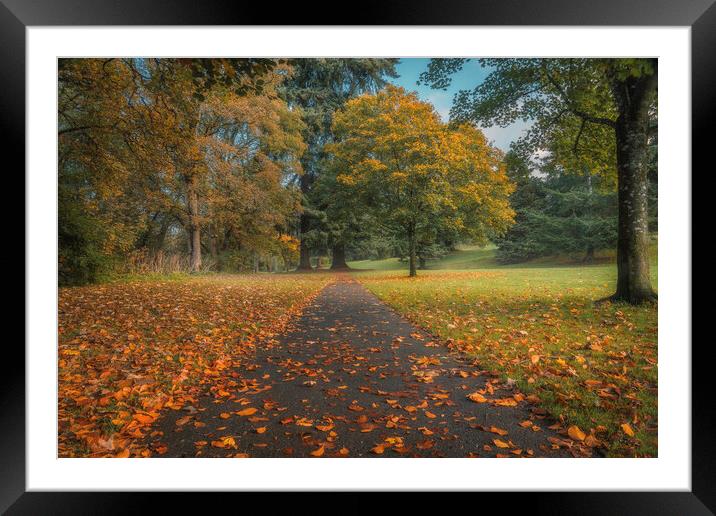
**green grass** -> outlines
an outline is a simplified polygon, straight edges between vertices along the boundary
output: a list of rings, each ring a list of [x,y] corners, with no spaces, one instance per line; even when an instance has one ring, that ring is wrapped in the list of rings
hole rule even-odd
[[[491,269],[535,268],[570,267],[596,267],[615,264],[615,251],[609,250],[601,251],[597,254],[593,263],[589,264],[581,263],[580,258],[575,256],[556,256],[537,258],[526,262],[515,264],[500,264],[496,258],[496,245],[490,244],[486,246],[462,245],[457,246],[457,250],[450,253],[440,259],[428,260],[427,265],[427,270],[458,270]],[[371,260],[349,261],[348,266],[357,270],[374,270],[379,271],[408,270],[408,261],[402,261],[398,258],[387,258],[380,260]],[[655,281],[657,258],[657,244],[655,240],[650,247],[651,272],[653,281]]]
[[[616,266],[612,263],[585,266],[569,264],[567,259],[541,260],[522,265],[502,266],[494,261],[494,248],[464,248],[418,272],[418,278],[407,278],[404,265],[396,260],[352,263],[353,268],[363,267],[352,274],[373,292],[413,321],[478,360],[481,367],[505,378],[513,378],[523,392],[539,396],[542,406],[566,425],[576,425],[602,442],[607,456],[657,456],[657,307],[593,302],[612,293],[616,283]],[[657,269],[655,255],[652,259],[652,279],[656,287]],[[633,437],[626,435],[621,425],[627,423],[636,432]]]

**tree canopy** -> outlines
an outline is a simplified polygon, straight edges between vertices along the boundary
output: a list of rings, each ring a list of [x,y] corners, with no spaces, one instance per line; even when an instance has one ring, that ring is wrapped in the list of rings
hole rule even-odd
[[[484,242],[489,237],[503,233],[512,221],[513,212],[509,205],[508,196],[512,187],[505,174],[500,152],[489,146],[481,132],[468,125],[449,127],[442,122],[431,106],[401,88],[389,86],[374,95],[364,95],[348,102],[344,110],[336,115],[333,127],[338,142],[327,147],[334,158],[333,165],[338,182],[356,193],[383,223],[395,227],[408,243],[411,275],[416,273],[417,244],[419,240],[428,241],[442,230],[453,231],[465,237]]]
[[[532,124],[526,135],[517,142],[515,148],[526,155],[545,149],[568,170],[579,173],[600,175],[618,185],[618,229],[617,246],[618,282],[613,299],[638,303],[656,298],[649,279],[648,252],[648,189],[649,141],[656,136],[657,125],[656,108],[658,63],[657,59],[531,58],[512,59],[480,59],[481,64],[491,70],[487,77],[473,89],[460,91],[455,97],[451,112],[453,121],[471,121],[477,124],[506,126],[517,120],[529,120]],[[435,88],[444,88],[450,84],[452,75],[462,68],[467,59],[432,59],[421,80]]]
[[[299,110],[289,110],[276,91],[290,70],[280,66],[261,67],[265,74],[233,78],[238,84],[258,83],[262,86],[238,89],[223,79],[197,81],[196,66],[179,59],[74,59],[62,63],[59,79],[60,276],[68,283],[92,280],[114,256],[130,254],[133,250],[155,252],[165,248],[167,239],[174,241],[170,248],[190,250],[192,271],[201,269],[202,245],[217,262],[221,251],[261,252],[269,245],[279,245],[300,205],[296,190],[286,186],[286,177],[301,173],[300,159],[306,147],[301,136],[303,125]],[[255,67],[246,65],[255,74]]]

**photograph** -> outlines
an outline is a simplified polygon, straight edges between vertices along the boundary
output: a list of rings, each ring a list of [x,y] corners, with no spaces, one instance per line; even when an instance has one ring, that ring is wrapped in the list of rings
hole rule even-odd
[[[659,397],[658,300],[659,56],[576,57],[565,50],[565,56],[503,57],[331,57],[93,56],[90,45],[85,56],[56,57],[57,458],[412,458],[660,458]]]

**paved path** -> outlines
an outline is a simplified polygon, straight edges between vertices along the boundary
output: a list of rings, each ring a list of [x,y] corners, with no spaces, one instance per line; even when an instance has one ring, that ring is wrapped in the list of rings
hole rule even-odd
[[[564,446],[556,451],[547,439],[561,437],[547,428],[551,423],[525,400],[514,406],[495,405],[494,399],[509,404],[514,392],[497,383],[455,354],[430,339],[356,282],[345,278],[326,287],[282,337],[258,347],[255,357],[240,370],[231,401],[218,401],[208,394],[187,410],[169,411],[159,423],[154,445],[166,445],[165,457],[306,457],[310,456],[337,457],[431,457],[568,456]],[[466,395],[481,391],[488,402],[472,402]]]

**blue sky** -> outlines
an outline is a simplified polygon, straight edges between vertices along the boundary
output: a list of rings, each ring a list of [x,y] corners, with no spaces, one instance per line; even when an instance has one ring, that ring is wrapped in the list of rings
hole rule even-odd
[[[450,87],[445,91],[432,89],[425,85],[417,86],[417,81],[421,72],[426,71],[429,58],[402,58],[396,69],[400,77],[390,81],[410,91],[416,91],[422,100],[432,103],[436,110],[446,122],[449,118],[449,113],[455,93],[462,89],[470,90],[483,81],[490,71],[481,66],[477,60],[469,60],[460,72],[454,75]],[[495,126],[482,128],[487,138],[496,146],[505,151],[509,150],[510,143],[518,138],[527,125],[521,121],[504,128]]]

